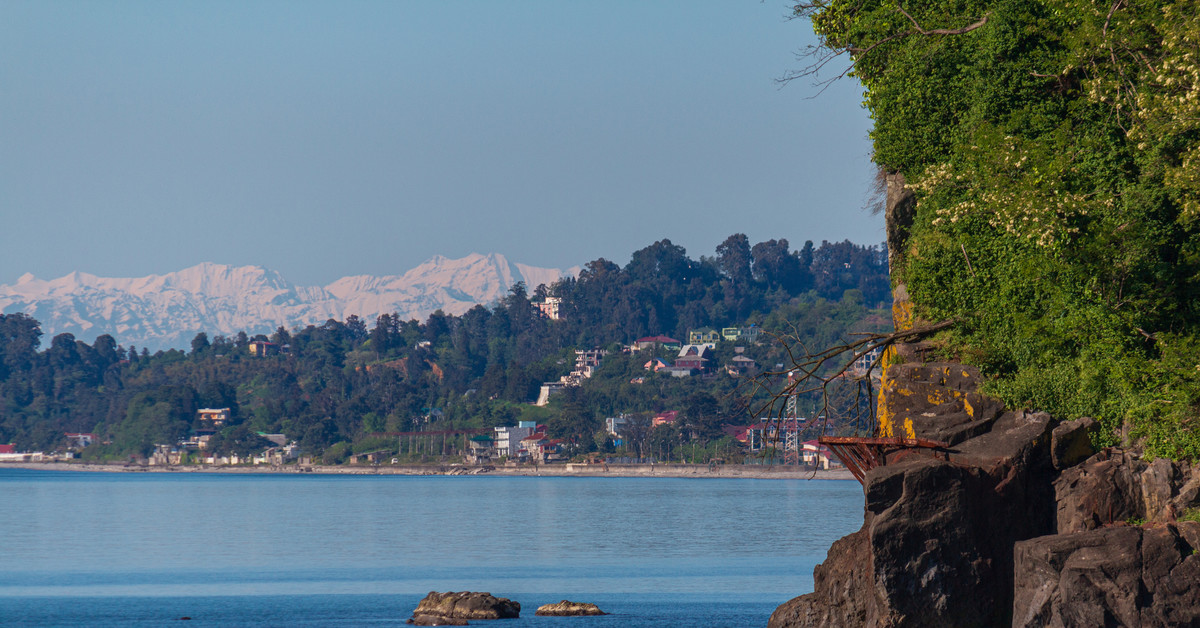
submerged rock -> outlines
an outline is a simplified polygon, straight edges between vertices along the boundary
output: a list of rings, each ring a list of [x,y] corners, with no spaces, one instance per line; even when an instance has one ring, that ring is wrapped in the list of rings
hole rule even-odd
[[[520,603],[504,598],[497,598],[489,593],[473,592],[431,592],[420,601],[409,623],[416,625],[466,625],[466,620],[517,618],[520,612]],[[462,623],[452,623],[455,619]]]
[[[604,615],[608,614],[599,609],[596,604],[573,602],[566,600],[560,602],[543,605],[536,610],[535,615],[542,616],[587,616]]]
[[[415,615],[406,621],[407,624],[421,626],[456,626],[469,625],[469,622],[463,619],[451,618],[433,615]]]

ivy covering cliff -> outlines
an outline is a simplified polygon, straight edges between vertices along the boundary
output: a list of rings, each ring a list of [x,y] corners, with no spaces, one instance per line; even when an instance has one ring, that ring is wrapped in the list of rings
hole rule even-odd
[[[1064,419],[1090,415],[1102,421],[1106,444],[1125,438],[1141,441],[1151,457],[1198,458],[1200,453],[1200,7],[1194,0],[1128,2],[1124,0],[949,0],[903,4],[890,0],[829,0],[795,5],[796,16],[810,17],[822,43],[805,75],[835,67],[824,62],[848,54],[874,121],[874,160],[915,193],[916,207],[902,251],[893,251],[893,281],[904,282],[920,319],[959,321],[942,339],[947,350],[993,377],[988,388],[1011,406],[1044,410]]]

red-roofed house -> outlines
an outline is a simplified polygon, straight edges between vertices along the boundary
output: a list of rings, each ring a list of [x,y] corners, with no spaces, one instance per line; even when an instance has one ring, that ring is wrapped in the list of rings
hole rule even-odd
[[[800,457],[802,463],[804,464],[818,467],[822,469],[828,469],[837,462],[830,449],[815,440],[810,440],[803,443],[801,448]]]
[[[563,442],[561,439],[549,439],[541,442],[541,458],[543,462],[554,462],[561,461],[565,458],[562,454]]]
[[[686,345],[680,351],[675,361],[675,367],[682,369],[691,369],[703,372],[707,371],[709,367],[711,354],[713,345],[703,344],[698,345]]]
[[[656,372],[662,369],[669,367],[669,364],[658,358],[654,358],[644,364],[644,369],[648,371]]]
[[[737,426],[727,425],[722,428],[722,432],[726,435],[731,437],[743,445],[747,445],[749,441],[749,433],[752,428],[751,426]]]
[[[673,424],[676,422],[678,411],[666,411],[655,416],[652,420],[652,427],[656,427],[663,424]]]
[[[15,444],[0,444],[0,454],[11,454],[15,453]]]

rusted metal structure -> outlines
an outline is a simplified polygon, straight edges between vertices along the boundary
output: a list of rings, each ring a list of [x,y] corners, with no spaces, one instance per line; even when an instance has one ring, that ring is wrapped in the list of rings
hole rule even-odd
[[[819,443],[828,447],[843,463],[860,483],[864,482],[865,474],[873,468],[898,461],[910,456],[940,457],[948,460],[948,443],[926,439],[914,438],[856,437],[823,437],[818,438]]]

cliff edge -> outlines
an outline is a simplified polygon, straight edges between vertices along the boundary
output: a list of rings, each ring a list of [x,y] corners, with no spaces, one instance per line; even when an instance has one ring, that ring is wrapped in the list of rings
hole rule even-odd
[[[1200,523],[1181,519],[1200,519],[1200,465],[1142,458],[1140,452],[1117,449],[1094,451],[1091,436],[1098,424],[1088,417],[1060,424],[1049,415],[1007,409],[1002,402],[979,393],[980,372],[963,364],[937,361],[931,346],[918,343],[894,346],[885,357],[878,421],[878,436],[937,441],[944,447],[874,446],[872,467],[863,476],[865,503],[863,528],[833,543],[825,562],[814,569],[814,591],[784,603],[770,617],[768,628],[849,627],[989,627],[1200,626]],[[915,321],[902,276],[905,227],[905,207],[912,201],[899,175],[889,179],[888,233],[895,290],[894,320],[898,330],[911,329]]]

